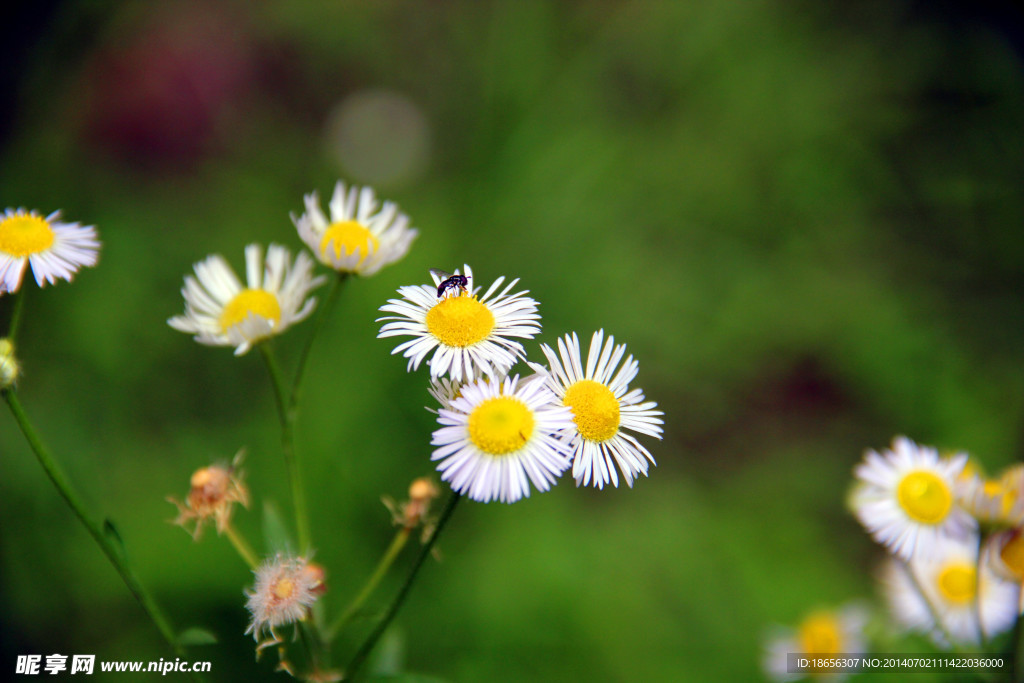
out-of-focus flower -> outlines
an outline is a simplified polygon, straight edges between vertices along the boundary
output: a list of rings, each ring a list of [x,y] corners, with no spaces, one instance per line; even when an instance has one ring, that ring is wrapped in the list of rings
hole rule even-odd
[[[242,474],[238,469],[242,456],[242,452],[235,456],[231,466],[217,465],[201,468],[193,473],[190,480],[190,491],[184,503],[169,496],[168,501],[178,506],[179,514],[174,523],[186,528],[189,523],[195,523],[192,532],[193,538],[198,539],[204,525],[212,520],[219,534],[224,532],[229,524],[234,504],[238,503],[247,508],[249,503],[248,490],[242,482]]]
[[[976,526],[976,522],[967,512],[957,505],[954,496],[954,484],[967,460],[965,453],[941,459],[935,449],[918,445],[903,436],[894,438],[891,450],[885,450],[880,454],[871,450],[867,451],[864,461],[854,469],[858,482],[851,495],[851,503],[855,515],[876,540],[902,559],[930,553],[942,537],[965,538]]]
[[[323,282],[323,277],[312,277],[313,263],[307,254],[301,252],[292,265],[288,250],[283,246],[271,244],[264,260],[261,246],[252,243],[245,248],[247,283],[244,287],[222,256],[214,255],[194,265],[195,276],[186,276],[182,294],[185,300],[185,313],[167,320],[170,326],[180,331],[193,334],[196,341],[202,344],[218,346],[236,346],[235,355],[243,355],[258,341],[282,333],[292,325],[305,319],[312,311],[317,301],[308,294]]]
[[[398,210],[397,204],[386,202],[379,206],[372,188],[351,186],[347,191],[344,183],[338,181],[329,204],[330,219],[321,210],[317,192],[304,196],[306,212],[297,217],[291,216],[300,237],[321,262],[339,272],[354,273],[364,276],[372,275],[383,267],[399,260],[405,256],[419,231],[410,226],[409,218]]]
[[[94,227],[60,221],[60,210],[44,217],[34,211],[7,208],[0,218],[0,292],[16,292],[20,287],[24,273],[30,266],[37,285],[54,284],[58,278],[70,281],[79,268],[97,264],[100,244]]]
[[[279,626],[296,622],[306,618],[310,607],[316,602],[323,584],[323,571],[310,570],[308,560],[302,557],[283,556],[279,554],[255,570],[255,587],[247,593],[248,598],[246,606],[253,617],[245,633],[252,633],[258,643],[266,633],[271,637],[261,644],[261,648],[280,641],[273,629]]]
[[[960,476],[957,480],[955,490],[957,502],[980,522],[991,525],[1014,526],[1024,522],[1024,465],[1018,464],[1006,469],[998,478],[988,478],[974,468]]]
[[[883,571],[883,585],[895,621],[907,628],[928,634],[942,648],[958,645],[976,645],[1011,628],[1016,617],[1020,585],[997,576],[988,562],[978,563],[978,540],[976,534],[966,539],[939,538],[930,555],[906,562],[890,559]]]
[[[864,629],[867,622],[867,612],[859,603],[852,603],[836,610],[820,610],[808,614],[795,629],[778,627],[769,634],[765,648],[764,670],[773,680],[788,681],[803,678],[806,674],[790,673],[788,658],[790,654],[810,655],[811,657],[832,658],[838,655],[856,655],[866,652]],[[835,681],[841,676],[836,673]]]
[[[996,574],[1005,580],[1024,584],[1024,527],[1017,527],[993,534],[986,540],[983,556]]]
[[[426,531],[433,527],[427,522],[432,501],[440,495],[440,491],[432,479],[427,476],[415,479],[410,486],[408,494],[408,500],[398,505],[391,497],[383,497],[382,501],[392,515],[393,523],[409,530],[423,524]]]

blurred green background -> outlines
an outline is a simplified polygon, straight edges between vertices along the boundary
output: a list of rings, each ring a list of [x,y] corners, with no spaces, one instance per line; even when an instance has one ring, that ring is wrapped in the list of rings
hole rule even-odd
[[[664,441],[645,440],[659,464],[632,489],[578,490],[570,481],[512,506],[463,503],[440,542],[444,562],[428,564],[396,624],[392,644],[403,651],[407,669],[453,681],[651,681],[759,679],[763,633],[771,624],[794,624],[811,608],[876,597],[875,569],[882,555],[843,507],[852,469],[866,447],[884,448],[896,433],[945,449],[966,449],[992,469],[1022,457],[1024,397],[1024,102],[1019,13],[998,4],[751,2],[104,2],[24,5],[7,25],[0,161],[0,201],[96,225],[103,243],[99,266],[42,292],[30,285],[20,339],[21,400],[93,509],[115,520],[138,571],[179,627],[207,627],[222,641],[189,657],[213,660],[213,681],[276,680],[271,658],[255,664],[242,591],[253,578],[225,541],[208,532],[199,544],[168,522],[193,470],[245,448],[254,508],[236,516],[238,527],[258,544],[263,503],[289,504],[271,394],[260,356],[199,346],[165,324],[184,307],[178,290],[194,262],[217,251],[241,270],[243,246],[253,241],[301,247],[289,217],[313,188],[328,196],[337,178],[372,186],[407,212],[422,233],[406,259],[371,278],[351,281],[314,352],[299,429],[319,561],[328,567],[327,609],[340,610],[371,570],[394,532],[379,496],[403,497],[411,479],[431,472],[425,370],[408,375],[390,340],[376,340],[378,310],[400,285],[426,282],[427,270],[471,264],[481,283],[517,276],[541,303],[544,342],[604,328],[640,359],[638,386],[666,412]],[[168,657],[158,633],[44,476],[6,410],[0,420],[0,667],[10,673],[17,654],[92,653],[106,660]],[[276,345],[288,363],[309,331],[300,325]],[[362,622],[335,649],[344,662],[369,624]],[[370,606],[379,609],[399,584],[396,570]],[[0,330],[5,330],[10,300],[0,299]]]

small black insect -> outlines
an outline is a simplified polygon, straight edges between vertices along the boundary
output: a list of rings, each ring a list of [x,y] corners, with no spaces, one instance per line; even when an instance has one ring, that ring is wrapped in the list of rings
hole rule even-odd
[[[441,280],[437,289],[437,297],[442,298],[447,290],[452,289],[456,289],[466,293],[469,282],[469,278],[465,275],[451,274],[438,269],[431,269],[430,273]]]

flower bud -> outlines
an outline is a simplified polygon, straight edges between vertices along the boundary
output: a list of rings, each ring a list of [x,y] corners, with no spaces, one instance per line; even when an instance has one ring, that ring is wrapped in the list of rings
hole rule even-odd
[[[14,354],[14,346],[12,340],[3,337],[0,341],[0,389],[7,389],[13,386],[17,379],[20,373],[20,366]]]

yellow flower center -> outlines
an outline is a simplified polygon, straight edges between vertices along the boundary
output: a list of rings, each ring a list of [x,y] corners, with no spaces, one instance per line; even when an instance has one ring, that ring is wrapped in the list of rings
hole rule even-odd
[[[326,256],[328,249],[332,248],[336,259],[353,254],[358,248],[360,252],[359,266],[363,263],[370,250],[376,251],[379,247],[379,241],[367,228],[357,221],[352,220],[332,223],[325,232],[320,243],[320,251],[322,256]]]
[[[585,379],[576,382],[567,389],[564,399],[564,404],[572,409],[574,420],[581,436],[589,441],[600,442],[610,439],[617,434],[620,421],[620,406],[612,391],[605,385],[589,379]]]
[[[485,400],[473,410],[469,418],[468,426],[470,439],[481,450],[491,455],[504,455],[518,450],[523,447],[532,435],[535,423],[532,411],[519,399],[503,396]]]
[[[495,325],[494,315],[487,307],[474,297],[466,295],[444,298],[431,308],[427,313],[425,322],[429,332],[446,346],[464,348],[480,342],[488,337]]]
[[[0,220],[0,251],[14,257],[24,257],[45,251],[54,243],[54,233],[48,222],[42,217],[32,214],[17,214]]]
[[[951,509],[953,499],[949,486],[939,476],[929,471],[918,470],[907,474],[900,482],[897,489],[897,495],[900,506],[911,519],[926,524],[937,524],[943,521]]]
[[[221,331],[226,332],[231,328],[245,320],[249,315],[257,315],[275,324],[280,322],[281,314],[280,306],[276,296],[262,289],[245,289],[234,297],[225,307],[219,319]]]
[[[275,598],[279,600],[285,600],[291,597],[295,590],[295,584],[293,580],[286,577],[282,577],[273,584],[272,593]]]
[[[977,582],[975,565],[966,563],[954,563],[944,567],[937,577],[937,583],[940,594],[947,602],[962,605],[972,602],[976,596]]]
[[[812,615],[805,619],[799,627],[797,636],[802,653],[827,656],[839,653],[842,640],[842,632],[841,625],[834,615],[830,613],[820,613]]]
[[[1000,550],[1000,557],[1007,569],[1014,573],[1019,579],[1024,579],[1024,534],[1019,529],[1013,533]]]

